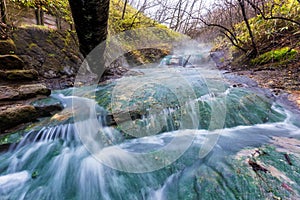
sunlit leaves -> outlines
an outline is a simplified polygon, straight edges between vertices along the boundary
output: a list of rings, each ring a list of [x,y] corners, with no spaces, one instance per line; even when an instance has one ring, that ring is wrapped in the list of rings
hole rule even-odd
[[[259,46],[263,46],[267,41],[265,40],[272,40],[277,37],[278,37],[288,31],[293,33],[299,29],[299,25],[292,22],[287,19],[293,20],[300,23],[300,4],[295,0],[271,0],[264,4],[259,6],[263,6],[264,16],[260,14],[253,18],[249,20],[250,25],[253,31],[256,41]],[[246,45],[246,47],[251,45],[250,42],[251,42],[250,37],[247,31],[245,23],[244,22],[235,25],[235,29],[237,34],[237,38],[241,41],[241,45]]]
[[[29,7],[36,8],[40,8],[44,10],[46,12],[62,18],[69,22],[71,22],[71,12],[69,6],[68,0],[9,0],[12,2],[17,3],[24,6]]]

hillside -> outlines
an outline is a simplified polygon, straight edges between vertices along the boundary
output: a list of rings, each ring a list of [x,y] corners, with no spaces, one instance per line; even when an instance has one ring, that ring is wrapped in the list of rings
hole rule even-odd
[[[125,14],[122,20],[122,12],[124,5],[123,1],[111,0],[110,5],[109,30],[109,36],[108,40],[110,41],[110,37],[118,35],[119,39],[119,45],[125,46],[125,49],[128,49],[129,53],[125,55],[130,65],[132,65],[156,62],[164,55],[168,54],[172,49],[173,43],[177,42],[188,37],[177,32],[173,31],[165,26],[160,24],[146,16],[145,15],[129,5],[127,5]],[[147,41],[155,41],[153,42],[161,41],[162,43],[155,49],[150,48],[146,48],[141,50],[136,50],[137,46],[139,46],[136,41],[140,42]],[[151,44],[146,44],[146,43],[142,46],[151,46]],[[128,38],[132,38],[129,41]]]
[[[153,50],[153,52],[145,51],[134,51],[134,43],[130,43],[124,38],[124,40],[119,42],[127,47],[130,52],[126,56],[128,60],[134,62],[130,64],[138,63],[137,64],[152,62],[156,60],[163,55],[169,52],[172,48],[172,43],[178,41],[183,37],[187,37],[167,28],[166,26],[159,24],[155,21],[146,16],[141,12],[137,10],[129,5],[127,5],[125,14],[122,20],[122,14],[124,5],[124,1],[115,0],[111,0],[110,5],[109,13],[110,13],[109,19],[108,42],[108,47],[109,45],[110,37],[113,37],[121,33],[122,37],[124,37],[123,31],[130,31],[130,37],[137,41],[143,40],[146,35],[149,39],[150,36],[152,40],[161,41],[168,41],[168,43],[162,44],[162,48],[160,49]],[[25,0],[12,0],[8,3],[16,5],[19,8],[40,8],[45,13],[61,18],[72,26],[73,22],[72,21],[70,9],[67,0],[60,0],[50,1],[46,0],[41,2],[32,0],[31,1]],[[22,27],[30,28],[30,26],[26,25],[22,25]],[[152,29],[144,30],[152,26]]]
[[[49,116],[63,108],[60,104],[50,102],[50,104],[43,102],[39,105],[32,105],[35,100],[49,96],[52,89],[62,89],[74,86],[74,81],[83,59],[79,51],[78,43],[74,27],[72,23],[70,10],[68,6],[68,0],[44,1],[10,0],[7,6],[7,26],[2,30],[7,32],[1,32],[2,36],[0,42],[0,82],[1,86],[0,91],[0,132],[4,131],[24,123],[33,121],[40,117]],[[121,19],[123,6],[122,1],[112,0],[110,5],[109,32],[107,43],[108,51],[112,51],[115,48],[124,49],[125,54],[115,60],[106,70],[101,81],[118,78],[128,71],[126,61],[131,65],[140,65],[146,63],[155,62],[171,51],[173,42],[177,42],[182,38],[187,38],[152,20],[128,5],[124,19]],[[40,17],[44,16],[44,20],[38,19],[45,25],[37,25],[38,17],[35,15],[38,10]],[[161,41],[158,46],[153,46],[149,41]],[[138,44],[139,41],[147,41],[143,46]],[[114,42],[113,38],[118,38],[117,46]]]
[[[250,34],[244,21],[234,25],[234,29],[239,47],[247,51],[243,52],[238,48],[230,43],[226,37],[219,37],[216,41],[215,50],[225,49],[227,53],[227,59],[231,63],[223,68],[241,75],[246,75],[254,79],[259,82],[261,86],[271,88],[275,94],[279,94],[285,91],[292,93],[291,99],[295,100],[300,105],[300,47],[300,3],[294,0],[285,0],[283,1],[270,1],[270,3],[265,4],[264,13],[260,13],[249,19],[249,23],[252,30],[258,53],[257,55],[250,55],[253,51]]]

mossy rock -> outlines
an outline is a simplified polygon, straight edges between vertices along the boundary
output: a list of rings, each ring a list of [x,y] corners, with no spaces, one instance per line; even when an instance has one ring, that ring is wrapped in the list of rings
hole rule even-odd
[[[261,55],[256,58],[251,60],[251,64],[256,65],[256,64],[260,64],[260,65],[269,63],[274,62],[280,62],[280,64],[285,64],[283,63],[288,62],[295,58],[298,53],[298,51],[294,49],[288,47],[284,47],[284,48],[273,50],[272,50]]]
[[[1,108],[0,111],[0,126],[1,128],[0,132],[4,131],[5,130],[16,126],[20,124],[30,122],[34,120],[38,117],[38,114],[36,110],[33,106],[29,105],[13,105],[13,106],[5,108]]]
[[[0,40],[0,55],[10,54],[14,54],[16,51],[16,47],[13,40],[9,39],[7,40]]]
[[[14,70],[18,69],[19,70],[23,69],[25,66],[25,64],[22,59],[15,55],[0,55],[0,70]]]
[[[36,70],[30,69],[32,70],[14,70],[0,71],[0,77],[1,77],[6,80],[15,80],[19,81],[30,80],[37,80],[38,78],[38,72]]]
[[[80,58],[78,46],[76,40],[76,36],[66,31],[59,31],[47,29],[40,30],[40,29],[30,27],[24,28],[25,27],[20,27],[13,31],[13,39],[17,47],[16,54],[20,56],[28,66],[25,67],[29,69],[34,69],[38,71],[41,79],[47,79],[58,78],[65,75],[69,77],[75,77],[83,59]],[[69,41],[65,43],[67,37]]]

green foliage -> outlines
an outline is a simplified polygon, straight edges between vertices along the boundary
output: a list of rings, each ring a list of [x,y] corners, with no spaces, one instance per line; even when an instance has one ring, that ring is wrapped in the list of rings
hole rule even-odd
[[[291,32],[299,30],[299,25],[286,20],[278,19],[265,20],[262,15],[258,15],[255,17],[250,19],[249,22],[254,34],[255,39],[259,46],[263,46],[267,42],[288,31]],[[300,21],[300,4],[295,0],[275,0],[274,3],[267,3],[265,9],[269,12],[266,12],[265,17],[268,18],[272,16],[281,17],[289,19],[296,21]],[[246,26],[244,22],[235,25],[235,29],[236,31],[237,37],[240,41],[240,45],[248,49],[251,45],[251,40]]]
[[[110,5],[110,9],[109,26],[109,31],[110,35],[114,35],[127,30],[139,29],[141,28],[154,27],[158,28],[162,30],[160,34],[160,36],[164,35],[166,37],[171,37],[175,39],[182,36],[182,35],[176,32],[169,29],[164,25],[160,24],[146,16],[141,12],[140,12],[134,8],[127,4],[125,15],[123,20],[122,17],[122,12],[124,4],[124,2],[123,1],[115,0],[111,0]],[[147,33],[144,34],[147,35]]]
[[[125,15],[123,20],[122,15],[124,3],[123,1],[115,0],[111,0],[110,5],[110,7],[109,30],[111,34],[115,34],[124,31],[143,27],[148,26],[148,27],[157,24],[157,23],[144,15],[134,8],[127,4]]]
[[[293,49],[290,49],[289,47],[285,47],[280,49],[274,50],[272,50],[261,55],[256,58],[251,60],[251,63],[254,64],[264,64],[272,62],[289,61],[294,58],[297,54],[298,53],[297,50]]]
[[[140,50],[136,50],[137,45],[136,41],[165,41],[165,43],[161,44],[159,48],[164,50],[165,49],[169,51],[172,47],[172,42],[180,41],[183,37],[187,37],[179,33],[171,30],[165,26],[156,22],[134,8],[127,4],[125,15],[123,20],[122,18],[122,14],[124,3],[123,1],[115,0],[111,0],[110,5],[110,15],[108,24],[109,28],[108,30],[109,34],[108,41],[108,47],[110,44],[110,38],[115,35],[118,35],[120,41],[118,45],[122,46],[130,52],[133,57],[140,63],[146,63],[150,62]],[[155,29],[146,29],[151,27]],[[126,31],[130,31],[131,32],[127,34]]]
[[[109,21],[109,35],[114,35],[124,31],[129,30],[150,27],[154,27],[161,28],[164,35],[175,39],[181,35],[176,32],[172,31],[165,26],[160,24],[146,16],[145,15],[129,5],[127,5],[126,12],[123,20],[122,18],[121,20],[124,3],[125,2],[117,0],[111,0],[109,14],[110,14]],[[53,15],[60,17],[64,19],[70,23],[72,23],[72,19],[71,12],[69,6],[68,0],[10,0],[10,1],[25,7],[40,8],[46,12]]]
[[[263,65],[272,62],[276,62],[280,65],[288,63],[295,58],[299,51],[298,39],[297,38],[299,34],[300,12],[300,3],[295,0],[274,0],[265,2],[264,15],[259,14],[248,20],[253,33],[254,39],[259,55],[251,60],[251,65]],[[240,23],[233,25],[232,31],[236,37],[237,45],[246,51],[242,53],[240,50],[232,45],[227,45],[224,41],[220,42],[220,40],[216,41],[215,49],[222,48],[232,49],[232,54],[237,55],[233,63],[239,64],[249,59],[248,54],[249,53],[253,52],[253,45],[246,25],[244,21],[240,22]]]
[[[68,0],[10,0],[10,1],[26,7],[36,8],[40,8],[44,10],[47,13],[60,17],[70,23],[72,23],[71,12],[69,6]]]
[[[109,46],[110,39],[113,35],[117,35],[125,31],[131,30],[132,35],[121,38],[120,44],[131,52],[134,57],[139,58],[143,62],[147,60],[144,56],[139,50],[133,51],[137,45],[133,39],[137,41],[141,41],[145,39],[146,36],[148,40],[161,41],[159,40],[168,41],[179,41],[183,35],[169,29],[165,26],[160,24],[146,16],[141,12],[132,7],[128,3],[127,5],[125,15],[123,20],[122,15],[124,5],[124,1],[115,0],[111,0],[110,5],[109,13],[108,30],[108,35],[107,42]],[[71,13],[69,6],[68,0],[10,0],[13,2],[22,6],[36,8],[42,8],[45,12],[64,19],[65,20],[70,23],[73,23]],[[162,44],[162,49],[170,50],[172,46],[171,42]],[[149,27],[155,27],[157,30],[150,32],[142,28],[147,28]],[[70,39],[69,34],[65,41],[65,44],[68,44]],[[48,30],[48,27],[39,26],[35,26],[38,28],[44,28]],[[35,27],[31,25],[30,27]]]

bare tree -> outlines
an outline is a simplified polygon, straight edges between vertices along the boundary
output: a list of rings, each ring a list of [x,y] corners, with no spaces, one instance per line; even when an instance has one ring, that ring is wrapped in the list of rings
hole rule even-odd
[[[192,29],[192,28],[194,24],[191,23],[191,14],[192,16],[195,8],[196,3],[200,1],[196,0],[193,0],[193,1],[190,7],[188,16],[187,17],[185,21],[184,27],[183,28],[183,32],[186,33],[188,32],[188,30]]]
[[[245,0],[222,0],[216,1],[212,4],[213,9],[209,8],[205,9],[198,17],[191,16],[192,19],[196,19],[207,27],[210,27],[212,32],[218,31],[229,40],[232,44],[243,52],[249,57],[254,57],[258,54],[258,50],[254,34],[249,22],[249,18],[255,16],[255,13],[251,10],[251,6],[249,6]],[[250,46],[246,41],[242,41],[238,36],[238,33],[235,25],[239,23],[244,23],[250,38]]]
[[[252,50],[250,54],[250,57],[255,57],[258,53],[258,51],[254,36],[252,29],[250,26],[248,19],[245,3],[245,0],[238,0],[238,3],[240,7],[242,13],[243,19],[245,23],[251,40],[252,46]]]
[[[129,0],[125,0],[123,9],[122,14],[121,20],[122,19],[124,19],[125,14],[128,1]]]
[[[190,30],[192,29],[192,27],[196,25],[195,20],[190,16],[198,16],[200,12],[202,5],[203,0],[191,0],[193,1],[187,0],[155,0],[151,2],[153,2],[153,6],[155,6],[155,12],[150,13],[150,16],[154,19],[159,22],[167,25],[172,29],[179,32],[185,33]]]
[[[283,6],[279,4],[274,1],[268,1],[269,6],[267,6],[265,1],[250,0],[246,0],[256,12],[262,16],[264,20],[277,20],[275,19],[291,22],[300,26],[300,21],[297,21],[290,17],[285,16],[283,15],[279,12],[274,13],[275,7],[279,7]],[[298,1],[299,3],[299,0]]]
[[[154,5],[150,4],[149,3],[148,5],[147,0],[143,0],[143,2],[142,2],[139,0],[138,3],[138,9],[136,13],[135,13],[131,16],[132,20],[131,24],[129,28],[132,28],[135,23],[137,18],[138,18],[140,14],[146,12],[144,11],[152,7]]]

